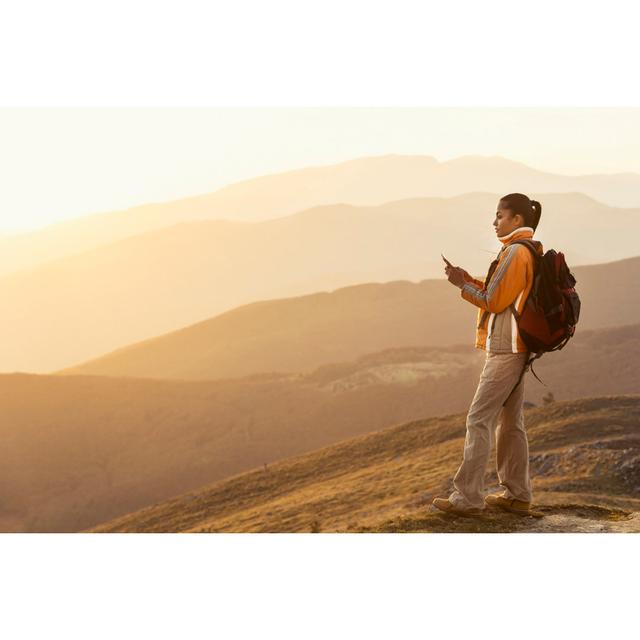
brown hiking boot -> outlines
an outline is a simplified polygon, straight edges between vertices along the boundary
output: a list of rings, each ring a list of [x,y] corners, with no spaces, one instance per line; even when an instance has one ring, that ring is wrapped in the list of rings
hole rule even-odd
[[[469,516],[477,516],[482,514],[483,509],[472,508],[470,509],[461,509],[454,506],[448,499],[440,498],[434,498],[432,503],[437,509],[454,515]]]
[[[491,507],[497,507],[503,510],[522,515],[541,517],[543,514],[532,510],[530,502],[521,501],[514,498],[507,498],[500,494],[490,494],[485,497],[485,503]]]

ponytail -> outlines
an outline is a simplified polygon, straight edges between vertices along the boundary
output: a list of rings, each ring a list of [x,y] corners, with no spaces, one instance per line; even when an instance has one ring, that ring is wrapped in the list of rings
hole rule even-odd
[[[532,224],[526,226],[531,226],[534,230],[537,228],[541,215],[541,210],[542,210],[540,202],[535,200],[531,200],[532,210],[533,210],[532,217]]]

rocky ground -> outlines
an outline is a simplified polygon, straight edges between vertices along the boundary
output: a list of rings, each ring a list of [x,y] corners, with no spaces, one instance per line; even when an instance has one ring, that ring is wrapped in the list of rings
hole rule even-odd
[[[393,519],[373,528],[361,528],[354,531],[362,533],[371,532],[386,533],[397,532],[470,533],[599,533],[611,532],[620,533],[640,532],[640,511],[585,504],[559,503],[554,505],[538,505],[535,510],[544,513],[543,517],[522,516],[497,509],[488,509],[481,516],[471,517],[456,516],[445,513],[433,507],[426,509],[423,516]]]

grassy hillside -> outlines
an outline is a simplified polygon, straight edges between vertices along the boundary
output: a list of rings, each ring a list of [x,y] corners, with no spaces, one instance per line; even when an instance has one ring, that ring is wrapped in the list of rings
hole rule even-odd
[[[0,531],[73,531],[246,470],[399,423],[468,410],[486,354],[467,345],[444,349],[414,347],[373,352],[356,360],[326,364],[307,373],[267,374],[244,378],[197,382],[80,376],[0,375],[0,449],[4,452],[0,475],[3,490],[0,505]],[[640,325],[578,334],[561,353],[545,356],[535,368],[546,387],[527,374],[524,398],[538,405],[549,390],[558,401],[599,394],[640,393]]]
[[[458,414],[401,424],[226,479],[92,528],[93,532],[217,532],[402,531],[483,531],[540,530],[541,524],[509,515],[471,521],[430,512],[429,506],[433,496],[447,496],[452,487],[451,479],[461,459],[464,440],[464,414]],[[563,402],[526,411],[535,503],[557,520],[629,521],[633,530],[640,531],[640,521],[636,517],[640,507],[640,395],[612,396]],[[497,490],[495,472],[488,474],[489,489]],[[496,464],[492,453],[490,469]]]
[[[460,353],[450,370],[457,384],[455,390],[442,373],[441,354],[422,362],[422,378],[351,388],[344,366],[332,371],[320,370],[307,377],[295,374],[200,382],[188,382],[73,376],[0,375],[0,447],[4,454],[0,474],[3,492],[0,508],[0,531],[74,531],[231,474],[384,427],[398,419],[437,414],[453,405],[461,411],[477,377],[477,363]],[[398,372],[408,367],[399,362]]]

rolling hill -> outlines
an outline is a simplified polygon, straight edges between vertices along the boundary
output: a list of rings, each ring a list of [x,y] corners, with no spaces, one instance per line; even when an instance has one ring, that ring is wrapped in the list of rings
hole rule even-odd
[[[198,382],[81,376],[0,375],[0,449],[4,453],[0,473],[0,531],[77,531],[225,477],[393,425],[467,410],[482,367],[484,352],[464,345],[444,349],[418,346],[369,353],[356,360],[333,362],[306,373],[272,374]],[[640,393],[640,325],[578,333],[562,352],[543,357],[534,368],[547,387],[528,374],[525,385],[525,400],[538,405],[549,390],[558,402],[592,395]]]
[[[434,347],[474,343],[476,307],[460,299],[460,291],[444,280],[425,280],[418,283],[404,281],[362,284],[337,290],[278,300],[266,300],[243,306],[187,328],[115,351],[100,358],[64,370],[59,373],[182,379],[211,379],[275,371],[283,372],[308,370],[324,364],[354,358],[376,350],[417,345]],[[640,316],[640,297],[637,293],[640,279],[640,257],[616,262],[573,269],[582,303],[578,333],[592,329],[635,323]]]
[[[464,415],[452,415],[401,424],[232,477],[91,528],[91,532],[228,532],[487,531],[640,531],[640,395],[610,396],[558,403],[526,411],[530,448],[530,464],[535,504],[548,516],[542,520],[489,512],[481,519],[457,518],[428,511],[433,496],[447,497],[452,488],[451,480],[460,462],[464,441]],[[499,491],[494,471],[488,475],[489,491]],[[495,468],[495,454],[493,450],[489,468]]]

